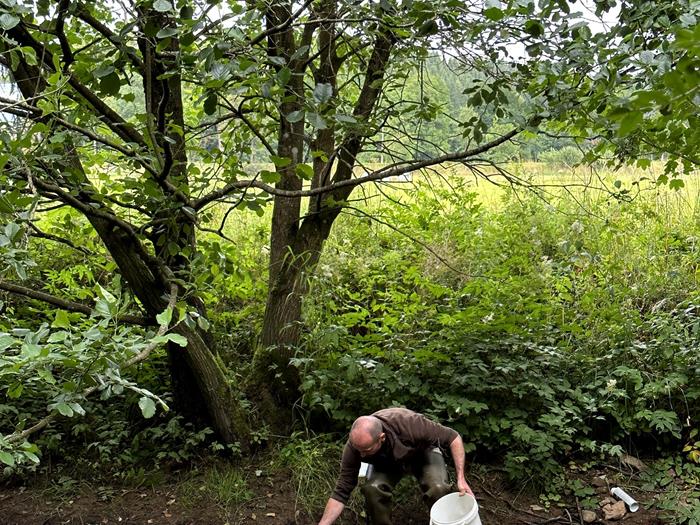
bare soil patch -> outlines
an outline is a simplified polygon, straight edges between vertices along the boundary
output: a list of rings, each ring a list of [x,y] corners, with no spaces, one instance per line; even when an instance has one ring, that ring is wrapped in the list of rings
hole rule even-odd
[[[91,487],[87,485],[70,495],[57,495],[56,490],[33,487],[0,487],[0,525],[60,525],[117,524],[170,525],[217,524],[312,525],[316,523],[323,509],[316,509],[313,516],[301,508],[291,473],[276,472],[268,475],[249,476],[247,486],[249,497],[244,503],[226,506],[214,501],[200,501],[194,505],[182,497],[180,481],[173,481],[150,489],[136,488]],[[564,500],[564,507],[542,508],[536,496],[517,489],[507,482],[498,470],[483,469],[485,473],[481,475],[471,474],[470,479],[480,506],[480,516],[484,525],[533,525],[537,524],[578,525],[584,523],[580,503]],[[398,498],[394,513],[394,522],[398,525],[426,525],[429,521],[427,509],[423,506],[416,491],[409,490]],[[608,525],[650,525],[663,523],[658,514],[643,497],[636,495],[643,507],[637,512],[626,514],[621,520],[604,521],[602,508],[596,508],[596,523]],[[343,525],[365,525],[365,517],[347,509],[339,523]],[[598,493],[594,499],[602,501],[606,496],[607,487],[597,487]],[[593,478],[602,474],[590,472],[582,478],[593,486]]]

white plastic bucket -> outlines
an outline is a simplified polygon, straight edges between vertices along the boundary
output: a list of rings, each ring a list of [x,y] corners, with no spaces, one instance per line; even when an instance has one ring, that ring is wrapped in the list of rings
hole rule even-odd
[[[430,513],[430,525],[482,525],[478,513],[478,505],[474,497],[468,494],[461,496],[456,492],[447,495],[439,499],[432,507]]]

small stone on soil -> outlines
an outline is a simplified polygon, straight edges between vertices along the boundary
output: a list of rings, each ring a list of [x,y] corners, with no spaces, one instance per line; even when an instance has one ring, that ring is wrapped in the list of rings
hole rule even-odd
[[[628,455],[624,453],[621,458],[622,463],[639,471],[643,471],[647,468],[645,464],[639,459],[633,456]]]
[[[582,519],[585,523],[592,523],[596,521],[597,519],[597,515],[595,512],[588,510],[584,510],[581,515]]]
[[[610,504],[603,507],[604,519],[607,520],[618,520],[622,518],[626,513],[625,503],[623,501],[619,501],[614,504]]]

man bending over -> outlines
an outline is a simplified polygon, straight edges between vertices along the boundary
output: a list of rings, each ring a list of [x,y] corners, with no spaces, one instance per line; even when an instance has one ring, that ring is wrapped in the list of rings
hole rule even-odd
[[[389,408],[378,411],[371,415],[357,418],[351,428],[349,439],[345,445],[342,456],[340,474],[334,491],[327,503],[319,525],[331,525],[339,517],[356,485],[361,462],[369,463],[374,467],[362,488],[366,501],[368,517],[373,525],[391,525],[391,506],[393,489],[404,475],[409,473],[417,477],[425,502],[429,508],[441,497],[451,492],[445,463],[441,450],[449,449],[455,465],[457,480],[457,489],[461,495],[473,493],[466,481],[464,474],[465,453],[462,440],[457,431],[431,421],[423,415],[404,408]]]

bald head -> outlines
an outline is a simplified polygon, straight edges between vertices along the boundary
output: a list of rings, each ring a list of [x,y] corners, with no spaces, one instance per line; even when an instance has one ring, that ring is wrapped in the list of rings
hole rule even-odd
[[[380,420],[373,416],[361,416],[355,420],[351,428],[350,435],[350,441],[353,446],[358,449],[367,449],[377,442],[383,435],[383,428]]]

